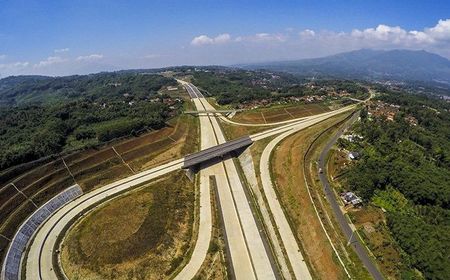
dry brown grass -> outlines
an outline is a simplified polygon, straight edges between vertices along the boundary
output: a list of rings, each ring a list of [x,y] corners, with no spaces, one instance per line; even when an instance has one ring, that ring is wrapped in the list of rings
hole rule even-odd
[[[170,127],[148,133],[141,136],[115,143],[100,149],[89,149],[65,156],[65,160],[76,180],[85,192],[133,174],[130,170],[112,150],[111,145],[115,146],[118,151],[132,167],[136,171],[147,169],[177,158],[197,150],[198,133],[197,120],[193,117],[184,115],[169,121]],[[12,181],[39,205],[43,203],[61,191],[74,183],[61,160],[61,158],[28,171],[24,174],[19,175]],[[33,208],[19,206],[25,201],[14,189],[2,187],[0,194],[3,202],[1,207],[0,224],[0,233],[11,239],[19,224],[30,214]],[[5,248],[2,242],[0,249],[2,252]],[[6,199],[3,194],[8,195]]]
[[[216,186],[214,180],[210,179],[211,185],[212,217],[212,235],[210,245],[205,259],[202,265],[196,275],[193,279],[207,279],[222,280],[229,279],[227,276],[227,270],[225,258],[226,258],[225,251],[225,243],[223,237],[222,225],[221,222],[220,209],[218,209],[217,200]]]
[[[183,172],[179,172],[164,177],[137,190],[110,201],[90,213],[72,228],[64,241],[61,255],[65,272],[72,279],[160,279],[169,278],[182,262],[177,261],[188,256],[193,226],[194,198],[194,184],[187,179]]]
[[[281,143],[279,147],[273,155],[272,166],[273,177],[276,181],[277,191],[281,202],[287,214],[296,235],[302,247],[313,274],[316,279],[345,279],[345,275],[338,261],[333,257],[334,253],[317,217],[305,185],[303,170],[303,157],[308,147],[320,132],[338,122],[338,119],[334,118],[318,124],[289,137]],[[342,119],[342,115],[338,118]]]
[[[285,105],[277,105],[270,107],[264,108],[260,108],[237,113],[233,119],[233,120],[237,122],[248,123],[269,123],[290,120],[290,119],[304,117],[329,111],[330,109],[326,106],[322,104],[289,104]]]

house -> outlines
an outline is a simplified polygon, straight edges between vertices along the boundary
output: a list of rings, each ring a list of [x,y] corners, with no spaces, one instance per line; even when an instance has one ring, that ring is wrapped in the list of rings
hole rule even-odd
[[[360,158],[360,154],[357,152],[350,152],[348,155],[349,159],[352,160],[356,160]]]
[[[345,193],[341,193],[341,197],[345,205],[350,205],[357,206],[361,204],[362,204],[362,200],[352,192],[343,192]]]

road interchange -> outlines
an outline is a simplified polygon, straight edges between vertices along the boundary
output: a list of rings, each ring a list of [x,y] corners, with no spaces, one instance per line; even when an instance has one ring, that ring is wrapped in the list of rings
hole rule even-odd
[[[189,279],[195,276],[206,257],[211,237],[212,224],[211,211],[211,202],[209,180],[210,176],[214,176],[218,185],[221,213],[224,218],[230,256],[234,273],[237,279],[273,279],[277,277],[271,254],[266,245],[246,196],[245,192],[235,165],[232,159],[228,156],[223,161],[210,165],[205,165],[199,170],[200,186],[199,201],[200,207],[198,237],[189,261],[174,279]],[[57,279],[54,257],[58,237],[70,223],[74,222],[87,209],[138,185],[179,169],[183,166],[184,158],[151,169],[99,188],[78,198],[61,209],[45,222],[36,234],[34,239],[30,246],[28,257],[25,261],[27,279]],[[351,105],[334,111],[280,123],[283,125],[249,136],[254,142],[271,136],[283,133],[289,135],[300,130],[340,113],[354,109],[355,105]],[[226,142],[216,117],[209,114],[205,117],[200,117],[201,139],[201,150]],[[181,82],[185,86],[198,110],[215,110],[194,86],[185,82]],[[295,276],[304,275],[299,279],[309,279],[306,266],[296,272]],[[294,268],[299,259],[298,255],[288,260]],[[290,228],[282,231],[288,232],[292,232]],[[271,211],[277,207],[272,204]],[[278,198],[271,196],[270,200]],[[289,245],[288,241],[284,246]],[[220,115],[220,119],[225,118]]]

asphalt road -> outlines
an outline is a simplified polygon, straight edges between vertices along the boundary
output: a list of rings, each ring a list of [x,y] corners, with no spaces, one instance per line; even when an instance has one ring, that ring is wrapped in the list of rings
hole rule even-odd
[[[319,177],[324,189],[325,194],[332,208],[334,215],[337,220],[340,227],[350,245],[354,250],[368,271],[374,279],[379,280],[384,279],[382,275],[372,260],[365,248],[354,234],[352,229],[348,223],[346,218],[342,212],[334,192],[329,183],[327,175],[327,169],[325,168],[327,155],[332,147],[343,134],[347,128],[357,120],[359,114],[355,114],[351,119],[347,121],[344,125],[329,141],[319,156],[318,167],[322,169],[323,173],[319,173]]]

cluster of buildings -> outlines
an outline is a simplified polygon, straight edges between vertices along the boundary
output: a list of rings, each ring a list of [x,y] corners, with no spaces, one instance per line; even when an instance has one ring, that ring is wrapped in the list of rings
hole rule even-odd
[[[400,108],[400,105],[391,104],[378,100],[376,101],[371,101],[368,106],[368,115],[371,117],[383,117],[387,120],[390,121],[394,121],[394,119]],[[409,115],[405,117],[405,119],[410,125],[414,126],[418,125],[418,122],[416,118],[412,116]]]

